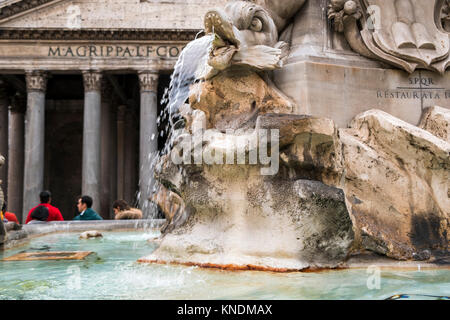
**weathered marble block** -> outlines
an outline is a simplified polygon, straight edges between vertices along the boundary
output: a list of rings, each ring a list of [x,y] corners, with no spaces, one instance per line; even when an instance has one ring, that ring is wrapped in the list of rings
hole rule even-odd
[[[437,105],[450,110],[450,72],[447,71],[444,75],[422,70],[409,74],[401,70],[359,66],[349,66],[338,63],[334,64],[330,61],[326,63],[319,63],[311,61],[302,61],[286,65],[283,69],[275,72],[276,83],[281,90],[295,101],[298,107],[295,113],[300,114],[306,114],[333,119],[340,128],[346,128],[355,116],[371,109],[377,109],[382,110],[413,125],[419,125],[423,110]]]

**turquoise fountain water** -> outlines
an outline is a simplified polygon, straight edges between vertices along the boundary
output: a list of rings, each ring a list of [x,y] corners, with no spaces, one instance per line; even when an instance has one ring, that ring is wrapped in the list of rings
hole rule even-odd
[[[157,246],[149,240],[159,236],[159,231],[143,232],[107,232],[101,239],[78,240],[79,234],[71,233],[49,235],[31,240],[28,245],[0,253],[2,259],[23,251],[94,251],[95,255],[89,256],[85,261],[38,261],[0,262],[0,299],[200,299],[385,299],[393,295],[402,293],[437,296],[450,295],[450,270],[407,271],[381,271],[380,290],[371,290],[367,288],[368,275],[365,269],[355,270],[330,271],[317,273],[291,273],[285,274],[261,272],[235,272],[179,266],[138,264],[137,259],[152,252]]]

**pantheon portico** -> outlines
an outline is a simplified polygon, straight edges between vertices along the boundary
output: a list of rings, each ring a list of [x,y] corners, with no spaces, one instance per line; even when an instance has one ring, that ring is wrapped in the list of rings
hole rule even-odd
[[[0,153],[6,157],[7,163],[0,173],[7,196],[9,211],[15,212],[23,221],[28,210],[36,204],[40,190],[49,189],[53,194],[53,203],[60,208],[65,219],[73,219],[77,195],[87,194],[93,197],[95,209],[105,218],[112,218],[111,205],[115,199],[124,199],[135,205],[140,198],[139,206],[146,208],[148,204],[144,200],[150,195],[153,185],[152,158],[165,141],[161,132],[166,124],[157,120],[164,107],[160,101],[170,81],[170,75],[178,57],[186,43],[194,39],[202,26],[201,20],[189,20],[188,12],[203,10],[220,1],[207,1],[209,6],[204,6],[205,1],[95,1],[23,1],[0,1]],[[197,12],[196,17],[203,16]]]

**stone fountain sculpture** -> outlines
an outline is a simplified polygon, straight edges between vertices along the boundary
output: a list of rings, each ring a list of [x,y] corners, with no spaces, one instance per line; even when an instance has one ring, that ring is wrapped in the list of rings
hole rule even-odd
[[[400,260],[427,260],[448,254],[450,235],[450,124],[449,109],[435,107],[426,110],[418,127],[378,110],[370,110],[356,117],[348,128],[339,129],[331,119],[295,114],[296,104],[273,84],[269,71],[282,68],[290,46],[278,36],[295,13],[306,1],[233,1],[223,9],[210,10],[205,17],[205,30],[211,42],[206,59],[197,66],[197,81],[191,81],[189,88],[189,104],[178,107],[186,125],[174,131],[168,153],[159,160],[156,177],[162,184],[160,191],[153,199],[165,213],[167,218],[160,247],[151,255],[140,260],[144,262],[185,264],[219,268],[291,271],[342,266],[348,257],[368,250]],[[363,18],[360,8],[362,2],[332,0],[329,16],[346,36],[355,50],[374,59],[379,57],[365,43],[357,22]],[[443,73],[447,40],[439,30],[434,39],[442,39],[442,48],[424,46],[437,52],[434,59],[420,60],[406,54],[395,58],[396,66],[410,71],[416,68],[429,68]],[[408,8],[406,1],[399,1],[398,8]],[[420,55],[421,47],[414,51]]]
[[[265,1],[266,9],[255,3],[237,1],[229,4],[223,9],[212,10],[205,15],[205,32],[214,35],[204,79],[190,86],[190,107],[181,111],[187,123],[186,127],[176,139],[172,151],[160,163],[158,178],[167,189],[154,197],[162,209],[166,208],[168,223],[163,230],[166,234],[160,248],[151,256],[141,261],[173,262],[240,269],[297,270],[312,267],[334,267],[345,258],[354,237],[342,191],[315,181],[303,180],[290,175],[289,168],[283,168],[276,175],[260,175],[267,165],[249,164],[251,156],[261,152],[259,131],[274,128],[281,133],[280,148],[285,148],[297,138],[307,139],[312,129],[317,131],[312,138],[311,149],[321,144],[334,144],[332,136],[335,131],[332,121],[291,114],[295,104],[275,87],[266,71],[282,67],[284,59],[288,52],[288,45],[279,40],[278,34],[290,17],[273,1]],[[210,164],[196,164],[195,153],[198,146],[191,144],[183,152],[195,155],[183,164],[174,164],[173,157],[192,135],[204,133],[209,128],[214,136],[199,152],[204,155],[209,154],[218,160],[219,155],[230,153],[230,148],[225,141],[243,140],[248,142],[241,164],[220,165],[220,160]],[[292,8],[291,15],[303,5],[304,1],[289,1],[285,4]],[[228,130],[240,130],[233,133],[224,133]],[[232,154],[237,156],[237,149]]]

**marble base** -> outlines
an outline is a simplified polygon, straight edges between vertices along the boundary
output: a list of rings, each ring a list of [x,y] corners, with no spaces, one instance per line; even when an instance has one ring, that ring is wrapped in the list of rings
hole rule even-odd
[[[295,100],[297,107],[294,113],[330,118],[334,120],[339,128],[346,127],[355,116],[370,109],[379,109],[414,125],[418,125],[423,111],[426,107],[438,106],[450,109],[450,70],[443,75],[423,70],[409,74],[400,70],[371,67],[342,65],[305,61],[298,61],[287,64],[283,69],[275,71],[274,78],[276,84],[283,92]]]

